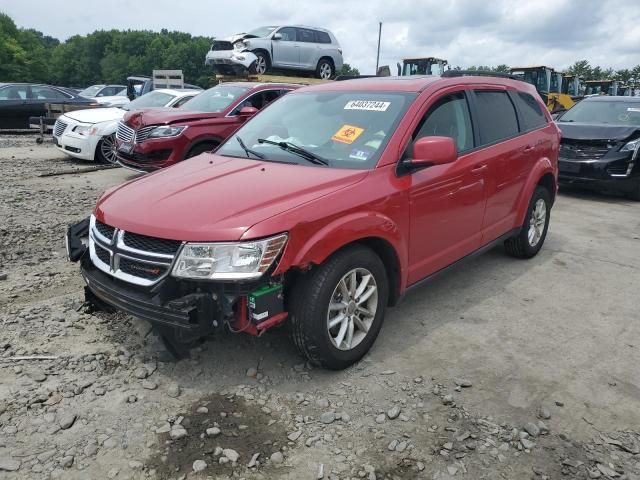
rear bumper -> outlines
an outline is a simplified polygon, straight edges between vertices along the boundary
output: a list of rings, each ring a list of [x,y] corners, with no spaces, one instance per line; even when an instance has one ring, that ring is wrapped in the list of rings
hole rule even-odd
[[[579,160],[559,158],[559,184],[574,184],[609,190],[616,190],[624,192],[629,192],[636,188],[640,180],[640,159],[632,160],[632,152],[620,152],[614,155],[610,155],[605,158],[593,159],[583,159]]]

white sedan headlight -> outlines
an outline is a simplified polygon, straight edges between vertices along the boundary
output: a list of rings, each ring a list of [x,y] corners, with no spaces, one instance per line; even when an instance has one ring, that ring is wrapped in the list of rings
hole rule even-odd
[[[149,134],[147,138],[153,138],[174,137],[180,135],[186,128],[186,126],[160,126],[153,129]]]
[[[287,234],[282,234],[261,240],[227,243],[188,243],[183,246],[172,272],[173,277],[208,280],[243,280],[259,278],[274,262],[282,250],[287,240]]]
[[[76,133],[80,135],[91,135],[95,134],[97,130],[94,125],[78,125],[72,130]]]

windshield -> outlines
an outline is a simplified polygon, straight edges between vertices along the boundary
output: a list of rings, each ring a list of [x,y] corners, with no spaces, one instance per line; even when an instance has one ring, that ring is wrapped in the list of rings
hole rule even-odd
[[[97,93],[106,85],[95,85],[88,87],[80,92],[79,94],[80,96],[89,97],[93,97],[97,95]]]
[[[265,27],[260,27],[250,31],[246,34],[249,36],[255,37],[262,38],[266,37],[272,33],[277,27],[273,26],[263,26]]]
[[[244,150],[235,136],[240,137],[247,148],[269,160],[311,165],[308,161],[291,151],[261,140],[272,142],[287,142],[301,148],[327,161],[330,167],[354,169],[370,169],[374,167],[404,112],[416,96],[412,93],[366,92],[312,92],[286,95],[266,108],[238,131],[216,152],[221,155],[246,158],[257,157]]]
[[[603,124],[640,126],[640,102],[612,101],[583,101],[577,104],[558,119],[559,122],[571,122],[593,124]]]
[[[548,79],[546,74],[547,72],[543,69],[534,69],[530,70],[526,70],[522,71],[512,70],[510,74],[522,80],[535,86],[539,92],[548,93],[549,91],[549,84]]]
[[[434,61],[425,59],[420,59],[416,60],[405,60],[403,65],[402,76],[423,75],[442,75],[444,72],[444,65]]]
[[[166,106],[175,96],[168,93],[155,91],[145,94],[125,105],[122,108],[126,110],[132,110],[144,108],[154,108]]]
[[[248,87],[231,86],[223,85],[218,85],[199,94],[184,104],[181,108],[194,111],[207,112],[220,112],[241,96],[248,90]]]

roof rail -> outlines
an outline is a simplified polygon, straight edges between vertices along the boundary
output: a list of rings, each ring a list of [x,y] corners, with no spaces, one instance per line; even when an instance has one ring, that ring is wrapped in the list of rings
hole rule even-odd
[[[508,73],[485,71],[461,70],[447,70],[440,76],[445,77],[451,77],[474,76],[482,76],[491,77],[506,78],[516,80],[523,80],[518,77]]]

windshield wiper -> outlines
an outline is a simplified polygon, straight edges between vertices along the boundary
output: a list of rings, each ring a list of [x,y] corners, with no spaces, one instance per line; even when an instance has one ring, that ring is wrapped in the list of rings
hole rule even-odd
[[[248,159],[249,157],[250,159],[249,154],[251,154],[258,158],[263,159],[265,158],[264,155],[251,149],[247,147],[243,140],[237,134],[235,137],[238,142],[245,152],[247,156]]]
[[[297,155],[305,159],[314,164],[328,166],[329,162],[322,157],[317,155],[312,152],[290,142],[284,141],[277,142],[262,138],[259,138],[257,142],[261,144],[264,143],[277,146],[284,150]]]

